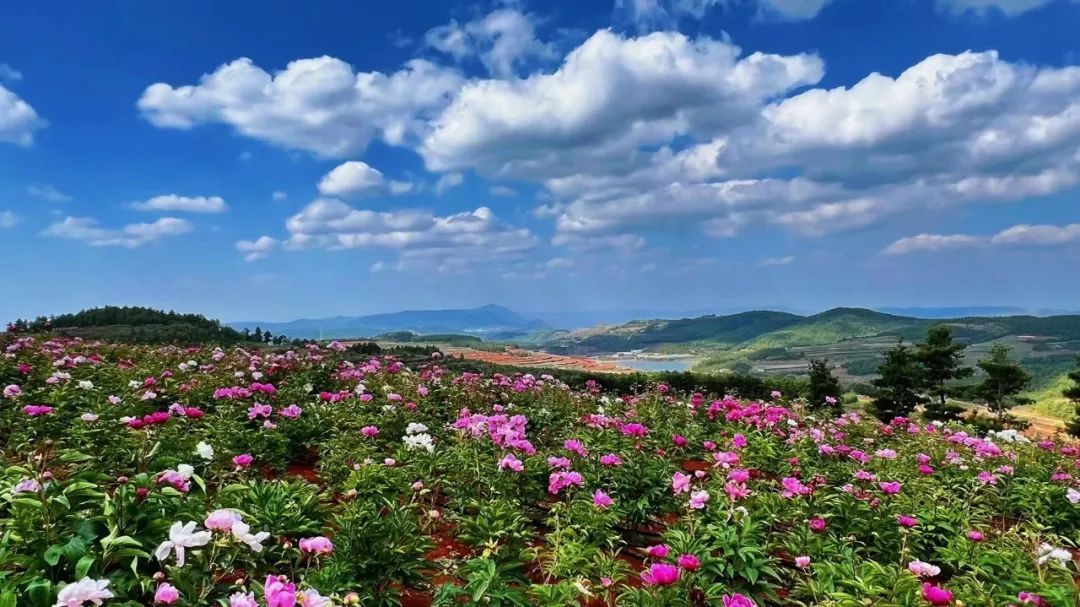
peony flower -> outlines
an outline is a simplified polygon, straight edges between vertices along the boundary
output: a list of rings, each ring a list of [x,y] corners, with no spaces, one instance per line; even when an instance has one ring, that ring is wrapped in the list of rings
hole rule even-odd
[[[969,530],[966,535],[969,540],[976,542],[981,542],[985,540],[985,535],[981,531],[975,530]]]
[[[299,539],[299,547],[302,552],[313,554],[330,554],[333,550],[333,544],[329,538],[322,536]]]
[[[648,586],[666,586],[674,584],[679,580],[681,573],[678,567],[664,563],[653,563],[649,568],[641,574],[641,578],[644,584]]]
[[[229,596],[229,607],[259,607],[253,593],[237,592]]]
[[[1055,560],[1063,564],[1072,561],[1072,554],[1066,550],[1054,547],[1049,544],[1044,542],[1039,547],[1037,551],[1038,560],[1038,564],[1042,565],[1051,560]]]
[[[300,603],[301,607],[333,607],[333,602],[329,598],[322,596],[316,589],[306,589],[300,596]]]
[[[723,607],[755,607],[754,602],[747,596],[740,594],[734,594],[730,595],[724,595],[721,597]]]
[[[1080,491],[1073,488],[1069,488],[1066,493],[1066,496],[1069,502],[1075,505],[1080,503]]]
[[[180,595],[179,591],[175,587],[168,583],[161,583],[157,588],[154,597],[154,603],[159,604],[170,605],[174,603],[179,599]]]
[[[240,454],[233,457],[232,461],[238,469],[243,468],[247,468],[252,464],[254,459],[252,455],[244,453],[246,454]]]
[[[22,480],[12,488],[12,493],[13,495],[26,492],[38,492],[41,488],[40,484],[37,480],[28,478]]]
[[[264,595],[267,603],[267,607],[294,607],[297,601],[295,585],[282,575],[283,576],[268,576],[264,588]]]
[[[917,560],[913,560],[908,565],[908,569],[910,572],[918,577],[933,577],[939,575],[941,571],[940,567]]]
[[[213,447],[205,442],[201,441],[196,445],[196,454],[203,459],[208,461],[213,459],[215,453]]]
[[[233,536],[245,544],[254,552],[261,552],[263,548],[262,542],[269,538],[269,533],[264,531],[253,534],[250,533],[250,525],[241,521],[235,521],[230,529]]]
[[[692,554],[683,554],[678,557],[677,562],[679,566],[688,571],[694,571],[700,568],[701,562],[697,556]]]
[[[705,489],[691,493],[690,499],[687,505],[692,509],[704,509],[707,503],[710,499],[710,494]]]
[[[666,558],[670,552],[670,548],[664,544],[659,544],[651,546],[647,549],[647,553],[650,557],[660,559]]]
[[[378,427],[370,425],[364,426],[361,430],[361,434],[366,437],[370,438],[374,437],[378,435],[380,431]]]
[[[158,560],[164,560],[171,552],[175,552],[177,565],[181,567],[185,564],[185,550],[189,548],[197,548],[205,545],[212,539],[211,531],[195,531],[197,523],[192,521],[185,524],[178,521],[173,523],[169,531],[169,539],[163,542],[155,551],[155,555]]]
[[[900,526],[906,528],[910,528],[915,527],[918,523],[917,519],[913,517],[906,515],[899,515],[895,518]]]
[[[594,492],[593,499],[593,505],[601,509],[606,509],[613,505],[613,501],[608,494],[599,489]]]
[[[209,529],[215,531],[230,532],[234,523],[242,521],[242,516],[237,512],[227,509],[221,509],[211,512],[204,521],[204,526]]]
[[[810,529],[813,533],[820,533],[824,532],[827,526],[827,522],[823,518],[817,517],[808,521],[808,525]]]
[[[68,584],[59,591],[55,607],[82,607],[88,602],[96,606],[102,605],[104,600],[115,597],[107,587],[111,581],[107,579],[95,580],[89,577],[85,577],[77,582]]]
[[[680,472],[675,472],[673,476],[672,483],[673,490],[676,495],[690,491],[692,476],[684,474]]]
[[[931,606],[945,606],[950,604],[952,600],[952,592],[937,586],[931,584],[927,582],[922,585],[922,596]]]
[[[805,570],[810,567],[811,561],[811,557],[803,555],[795,557],[794,561],[796,566],[801,569]]]
[[[514,472],[520,473],[524,471],[524,465],[517,457],[512,454],[508,454],[499,460],[498,465],[498,470],[506,470],[508,469]]]
[[[299,418],[302,412],[302,409],[294,403],[280,410],[279,413],[282,416],[291,419],[295,419]]]
[[[618,455],[612,453],[601,456],[600,461],[601,465],[608,467],[614,467],[622,465],[623,461]]]
[[[879,482],[878,485],[882,492],[886,495],[895,495],[900,493],[902,485],[898,482]]]
[[[22,408],[22,412],[28,416],[33,417],[52,415],[53,407],[46,405],[37,404],[35,405],[27,405]]]

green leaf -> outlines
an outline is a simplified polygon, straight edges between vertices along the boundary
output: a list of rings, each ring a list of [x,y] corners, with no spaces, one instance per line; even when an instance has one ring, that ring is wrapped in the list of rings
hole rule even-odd
[[[14,592],[10,590],[6,590],[0,594],[0,607],[17,607],[16,602],[16,596]]]
[[[53,594],[51,581],[44,579],[38,579],[28,585],[26,593],[31,605],[35,607],[51,607]]]
[[[87,576],[90,569],[93,565],[95,561],[95,557],[91,554],[83,555],[76,564],[75,571],[75,579],[81,579]]]
[[[57,543],[48,547],[44,553],[43,560],[51,566],[57,566],[62,555],[63,547]]]

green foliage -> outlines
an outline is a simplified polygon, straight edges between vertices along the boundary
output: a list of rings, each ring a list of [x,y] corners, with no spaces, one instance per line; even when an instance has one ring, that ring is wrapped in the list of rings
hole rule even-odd
[[[961,366],[964,354],[965,346],[954,341],[952,330],[948,325],[943,324],[932,327],[927,333],[926,339],[917,346],[916,357],[922,367],[922,372],[927,392],[930,398],[926,406],[926,417],[933,420],[946,421],[958,418],[963,409],[948,402],[948,382],[973,375],[972,369]]]
[[[1076,368],[1066,375],[1071,383],[1063,392],[1063,396],[1076,403],[1075,415],[1068,425],[1068,432],[1073,436],[1080,437],[1080,357],[1078,357],[1076,363]]]
[[[995,344],[988,357],[979,361],[978,366],[987,375],[978,388],[978,393],[985,402],[990,410],[1000,415],[1010,408],[1024,402],[1018,395],[1032,382],[1032,376],[1020,365],[1009,358],[1010,349],[1002,344]]]
[[[920,392],[923,383],[921,366],[911,349],[900,342],[898,345],[885,352],[885,360],[879,368],[879,377],[872,382],[879,392],[873,403],[875,415],[883,421],[910,415],[918,405],[926,401]]]
[[[827,359],[815,359],[810,362],[808,369],[808,375],[809,381],[807,401],[811,408],[821,408],[830,406],[827,402],[828,398],[836,399],[834,407],[838,408],[840,395],[842,391],[839,380],[833,374]]]

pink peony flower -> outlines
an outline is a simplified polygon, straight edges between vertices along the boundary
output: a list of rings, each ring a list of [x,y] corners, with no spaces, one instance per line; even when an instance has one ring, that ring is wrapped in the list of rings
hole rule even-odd
[[[232,461],[237,468],[247,468],[252,464],[254,459],[252,455],[248,454],[240,454],[233,457]]]
[[[617,455],[612,453],[601,456],[600,461],[601,465],[608,467],[615,467],[623,464],[623,460]]]
[[[917,519],[913,517],[906,515],[898,515],[896,520],[900,526],[906,528],[910,528],[915,527],[918,523]]]
[[[908,569],[910,572],[918,577],[933,577],[939,575],[941,571],[940,567],[918,560],[913,560],[908,565]]]
[[[253,593],[237,592],[229,596],[229,607],[259,607]]]
[[[524,471],[524,465],[519,459],[512,454],[508,454],[499,460],[498,465],[498,470],[506,470],[508,469],[514,472],[520,473]]]
[[[673,490],[676,495],[690,491],[692,476],[684,474],[680,472],[675,472],[673,476],[672,483]]]
[[[613,505],[613,501],[608,494],[599,489],[594,492],[593,499],[593,505],[602,509],[606,509]]]
[[[730,595],[722,595],[722,603],[723,607],[755,607],[754,602],[747,596],[740,594],[734,594]]]
[[[650,557],[660,559],[666,558],[670,552],[670,548],[664,544],[659,544],[651,546],[647,549],[647,553]]]
[[[646,571],[641,574],[641,578],[645,585],[650,586],[668,586],[676,583],[679,579],[681,574],[679,568],[673,565],[662,563],[653,563]]]
[[[695,571],[701,567],[701,561],[697,556],[692,554],[683,554],[678,557],[677,562],[679,566],[688,571]]]
[[[975,530],[969,530],[966,535],[969,540],[976,542],[981,542],[985,540],[985,535],[981,531]]]
[[[809,568],[811,561],[811,557],[803,555],[795,557],[794,561],[796,566],[800,569],[806,570],[805,569]]]
[[[22,408],[22,412],[28,416],[33,417],[51,415],[53,407],[46,405],[36,404],[34,405],[27,405]]]
[[[692,509],[698,509],[696,510],[704,509],[707,503],[710,499],[710,494],[706,491],[702,490],[691,493],[690,499],[687,505]]]
[[[827,522],[823,518],[817,517],[808,521],[808,525],[810,529],[813,533],[820,533],[824,532],[827,526]]]
[[[299,547],[302,552],[313,554],[330,554],[333,550],[333,544],[329,538],[322,536],[306,538],[299,540]]]
[[[106,579],[96,580],[86,577],[76,582],[68,584],[59,591],[57,598],[56,607],[83,607],[87,601],[96,606],[102,605],[104,600],[115,597],[107,587],[111,581]]]
[[[228,509],[220,509],[212,512],[208,515],[204,522],[205,527],[215,531],[230,532],[234,523],[243,520],[240,514]]]
[[[264,588],[264,593],[267,604],[267,607],[294,607],[297,601],[295,584],[289,581],[288,578],[283,576],[268,576]]]
[[[927,582],[922,585],[922,596],[931,606],[944,606],[949,605],[952,601],[953,596],[951,592],[947,590],[931,584]]]
[[[159,604],[170,605],[176,602],[180,596],[179,592],[175,587],[168,583],[161,583],[157,588],[154,597],[154,603]]]
[[[901,489],[901,483],[893,481],[895,482],[879,482],[879,486],[882,492],[887,495],[895,495],[900,493]]]
[[[378,435],[380,431],[378,427],[369,425],[370,426],[364,426],[361,430],[361,434],[366,437],[370,438],[374,437]]]

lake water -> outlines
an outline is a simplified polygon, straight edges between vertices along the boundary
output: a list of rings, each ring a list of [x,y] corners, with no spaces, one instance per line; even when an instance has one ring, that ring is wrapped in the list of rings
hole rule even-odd
[[[618,366],[645,372],[680,371],[688,371],[697,361],[693,359],[679,359],[657,360],[633,359],[618,359],[609,361]]]

